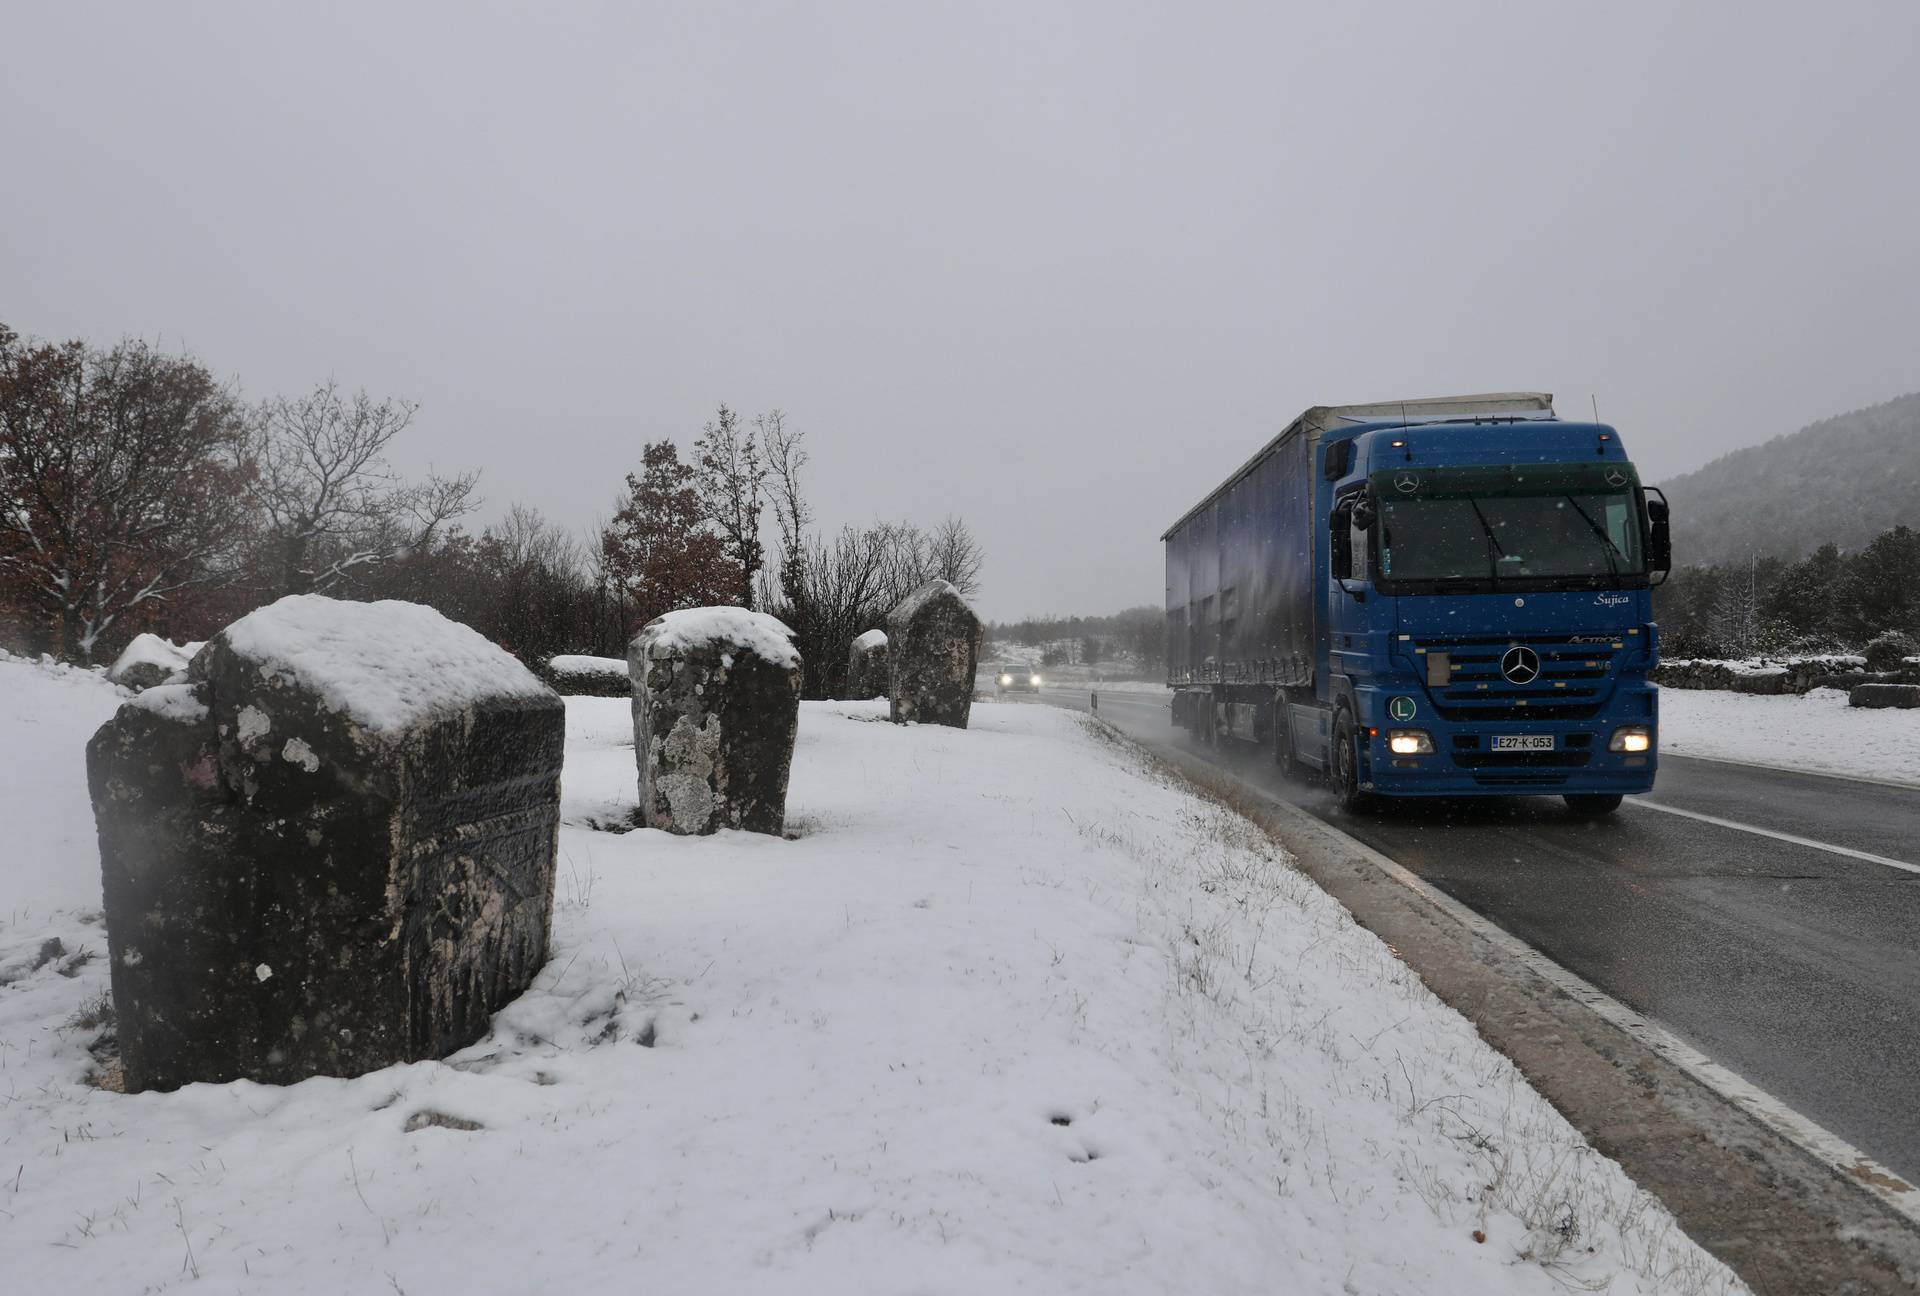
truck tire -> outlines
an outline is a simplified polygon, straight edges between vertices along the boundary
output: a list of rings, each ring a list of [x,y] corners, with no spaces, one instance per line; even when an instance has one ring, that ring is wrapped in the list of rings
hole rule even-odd
[[[1372,811],[1378,801],[1373,794],[1361,790],[1358,769],[1359,750],[1356,724],[1350,710],[1342,706],[1336,717],[1329,761],[1329,779],[1342,809],[1357,813]]]
[[[1563,798],[1569,811],[1577,817],[1600,817],[1610,814],[1619,808],[1623,800],[1622,794],[1564,794]]]

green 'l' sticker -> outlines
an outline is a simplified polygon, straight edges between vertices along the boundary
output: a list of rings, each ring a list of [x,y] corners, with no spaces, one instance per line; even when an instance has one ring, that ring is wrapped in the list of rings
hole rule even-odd
[[[1409,696],[1397,696],[1390,700],[1388,711],[1391,718],[1396,721],[1403,722],[1412,720],[1416,714],[1417,708],[1415,701]]]

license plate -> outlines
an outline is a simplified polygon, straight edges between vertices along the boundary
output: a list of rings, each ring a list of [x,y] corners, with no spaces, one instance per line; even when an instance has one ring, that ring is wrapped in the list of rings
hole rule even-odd
[[[1551,751],[1556,749],[1556,740],[1554,735],[1506,735],[1494,736],[1491,741],[1491,748],[1495,751]]]

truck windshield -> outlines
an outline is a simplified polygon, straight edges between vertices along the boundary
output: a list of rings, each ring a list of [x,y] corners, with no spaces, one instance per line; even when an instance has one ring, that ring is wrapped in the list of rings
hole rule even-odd
[[[1389,471],[1374,474],[1376,579],[1383,591],[1411,593],[1463,588],[1504,589],[1595,588],[1645,582],[1637,483],[1630,469],[1617,464]]]

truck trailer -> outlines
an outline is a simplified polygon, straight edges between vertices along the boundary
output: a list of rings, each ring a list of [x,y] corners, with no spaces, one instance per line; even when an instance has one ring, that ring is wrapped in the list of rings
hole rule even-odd
[[[1507,393],[1309,408],[1165,533],[1167,655],[1173,720],[1203,744],[1259,744],[1290,774],[1322,773],[1349,808],[1383,797],[1559,795],[1575,814],[1603,815],[1654,784],[1658,755],[1657,644],[1650,589],[1671,567],[1667,505],[1659,490],[1642,487],[1617,432],[1605,423],[1560,421],[1547,393]]]

